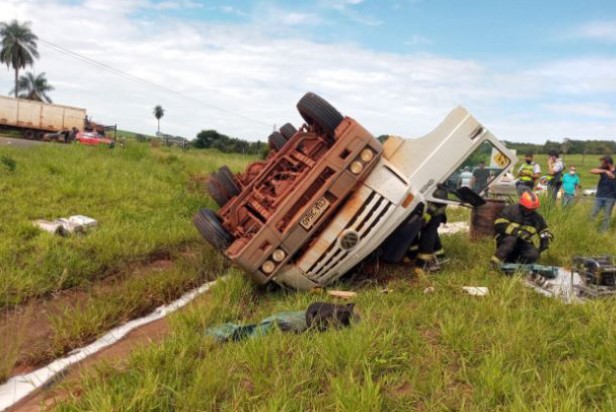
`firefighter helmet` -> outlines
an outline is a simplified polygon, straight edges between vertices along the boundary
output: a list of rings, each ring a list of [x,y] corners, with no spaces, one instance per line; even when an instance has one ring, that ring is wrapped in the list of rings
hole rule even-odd
[[[535,210],[539,208],[540,204],[540,202],[538,196],[534,193],[529,191],[525,191],[520,197],[519,202],[519,204],[526,208],[527,209],[531,210]]]

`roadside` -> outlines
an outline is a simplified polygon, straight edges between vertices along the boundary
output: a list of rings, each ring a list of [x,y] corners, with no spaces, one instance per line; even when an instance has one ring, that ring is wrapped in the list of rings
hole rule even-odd
[[[42,145],[48,142],[32,140],[0,136],[0,147],[4,147],[4,146],[24,148]]]
[[[144,262],[136,262],[113,275],[92,284],[60,292],[47,299],[39,298],[0,314],[0,335],[3,341],[4,355],[0,364],[1,378],[27,373],[75,349],[91,342],[109,329],[120,324],[148,313],[157,307],[170,302],[189,290],[208,280],[216,278],[224,269],[223,260],[214,256],[200,244],[188,245],[172,253],[165,252],[152,255]]]

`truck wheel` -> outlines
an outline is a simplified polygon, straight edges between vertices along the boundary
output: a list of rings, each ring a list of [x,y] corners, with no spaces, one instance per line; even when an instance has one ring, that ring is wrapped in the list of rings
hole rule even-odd
[[[290,140],[297,131],[297,129],[290,123],[285,123],[279,130],[280,132],[284,137],[287,141]]]
[[[230,200],[234,197],[240,194],[241,190],[235,180],[232,172],[227,166],[223,166],[215,173],[211,175],[207,183],[207,191],[220,207],[222,207]]]
[[[275,148],[279,152],[286,143],[286,139],[280,132],[276,131],[269,136],[268,141],[271,147]]]
[[[34,131],[30,130],[26,130],[24,133],[24,138],[29,140],[34,139],[35,134]]]
[[[218,206],[223,207],[227,203],[229,199],[224,193],[220,185],[216,183],[212,178],[207,183],[206,188],[207,186],[207,192],[218,205]]]
[[[241,190],[236,181],[234,175],[230,169],[226,166],[223,166],[218,170],[217,177],[226,193],[230,198],[234,197],[240,194]]]
[[[344,118],[333,106],[316,94],[309,92],[303,96],[297,104],[297,108],[300,114],[309,125],[313,125],[318,127],[330,137],[334,137],[337,126],[341,123]]]
[[[203,237],[217,250],[225,250],[233,241],[233,236],[225,230],[222,226],[218,217],[211,209],[201,209],[195,216],[193,219],[194,224]]]

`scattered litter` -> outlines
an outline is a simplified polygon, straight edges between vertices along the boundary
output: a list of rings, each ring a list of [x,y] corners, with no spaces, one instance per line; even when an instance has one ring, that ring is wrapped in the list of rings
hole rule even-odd
[[[357,296],[357,292],[347,291],[334,290],[331,290],[327,291],[327,294],[333,297],[344,299],[351,299]]]
[[[423,291],[424,294],[430,294],[435,292],[435,288],[431,286],[426,288]]]
[[[442,235],[443,234],[454,234],[460,232],[465,232],[469,231],[469,226],[468,222],[461,221],[457,222],[449,223],[442,225],[438,229],[438,233]]]
[[[111,330],[94,342],[84,347],[74,350],[66,357],[56,360],[44,367],[29,373],[12,377],[0,386],[0,411],[7,409],[50,381],[57,375],[70,366],[94,354],[102,349],[115,343],[127,335],[130,331],[164,317],[182,307],[198,296],[210,289],[217,281],[212,281],[187,293],[172,303],[159,307],[149,314],[143,317],[129,321],[125,324]]]
[[[557,272],[554,278],[548,278],[538,274],[529,274],[524,280],[526,285],[533,288],[537,292],[546,296],[559,299],[567,303],[578,303],[582,301],[576,292],[576,287],[582,283],[580,276],[576,273],[573,273],[563,268],[557,268]]]
[[[386,288],[382,288],[384,289],[380,289],[379,292],[383,294],[388,294],[392,292],[393,292],[393,290]]]
[[[486,287],[465,286],[461,288],[468,294],[474,296],[487,296],[490,290]]]
[[[322,302],[317,302],[310,305],[306,311],[286,312],[280,312],[264,319],[260,322],[255,324],[240,325],[233,323],[227,323],[207,328],[205,334],[220,343],[234,341],[240,341],[249,338],[255,338],[263,336],[276,329],[286,332],[300,333],[312,328],[322,332],[330,327],[338,328],[350,326],[351,320],[358,318],[353,311],[354,304],[341,305]]]
[[[84,233],[89,229],[95,227],[98,223],[95,219],[81,215],[75,215],[68,218],[60,218],[52,221],[39,219],[33,222],[36,226],[45,231],[53,234],[57,234],[62,236],[66,236],[73,233]]]
[[[555,266],[549,266],[537,264],[504,263],[500,265],[500,270],[508,275],[518,274],[531,275],[537,275],[545,278],[552,279],[556,278],[558,274],[560,268]]]

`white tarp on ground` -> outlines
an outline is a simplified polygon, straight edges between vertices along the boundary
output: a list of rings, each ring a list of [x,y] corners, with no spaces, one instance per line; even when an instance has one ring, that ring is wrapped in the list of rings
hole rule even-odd
[[[75,350],[66,357],[55,361],[44,367],[27,374],[15,376],[0,386],[0,411],[4,411],[37,389],[49,382],[58,374],[71,365],[79,362],[102,349],[115,343],[128,334],[132,330],[162,318],[182,307],[198,296],[211,288],[217,281],[213,281],[205,284],[185,294],[177,300],[167,305],[161,306],[148,315],[131,321],[110,331],[88,346]]]
[[[531,287],[539,293],[549,297],[560,299],[567,303],[580,303],[584,301],[578,296],[576,286],[582,283],[580,276],[576,273],[572,275],[571,271],[561,268],[559,268],[556,278],[552,279],[547,279],[539,277],[535,279],[542,279],[538,282],[527,276],[524,281],[527,286]]]
[[[469,231],[469,226],[468,222],[463,221],[459,221],[459,222],[448,223],[444,225],[441,225],[438,229],[438,233],[442,235],[445,234],[452,234],[465,231]]]

